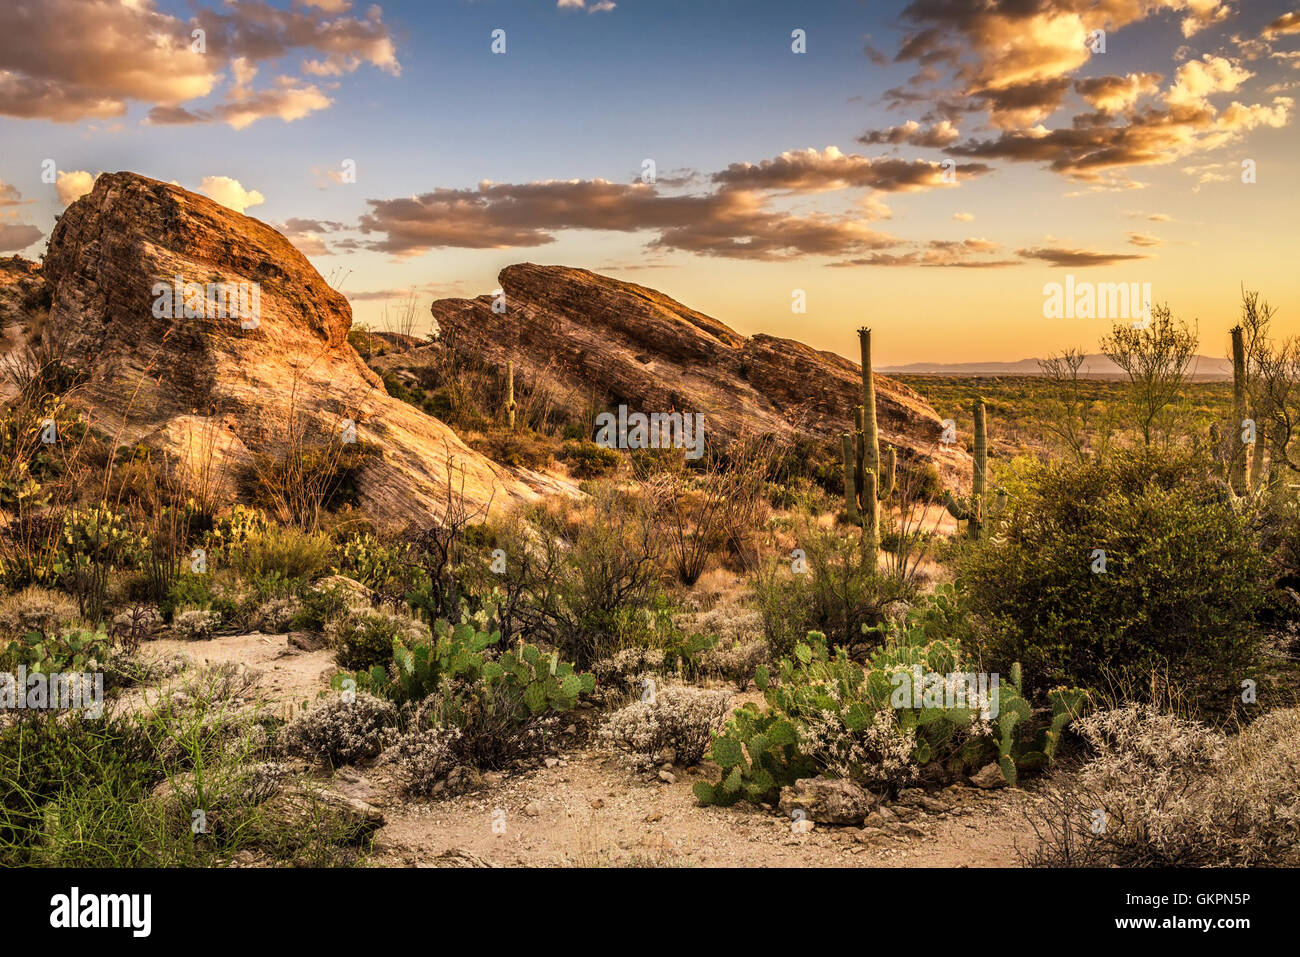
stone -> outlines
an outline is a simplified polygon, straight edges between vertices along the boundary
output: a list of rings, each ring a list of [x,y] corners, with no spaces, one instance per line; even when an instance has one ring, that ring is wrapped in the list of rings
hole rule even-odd
[[[992,762],[986,765],[970,778],[971,783],[975,786],[982,789],[996,789],[1006,787],[1007,781],[1001,769],[997,763]]]
[[[802,809],[810,820],[820,823],[839,825],[861,824],[877,800],[875,796],[858,785],[848,780],[823,778],[806,778],[796,781],[793,785],[782,788],[779,805],[781,812],[788,816],[797,809]]]
[[[658,779],[663,782],[669,784],[675,783],[676,777],[671,771],[663,770],[658,771]]]
[[[808,435],[834,442],[838,457],[838,433],[852,430],[855,407],[861,403],[861,367],[835,353],[819,351],[800,342],[761,334],[747,337],[659,291],[578,268],[522,263],[504,267],[497,279],[508,306],[504,313],[493,312],[493,296],[433,301],[431,311],[441,333],[438,343],[373,359],[376,368],[393,371],[431,363],[441,350],[499,366],[513,360],[516,381],[543,382],[557,393],[617,397],[633,412],[690,411],[704,415],[708,440],[724,446],[740,434]],[[880,438],[899,449],[901,459],[932,461],[950,486],[970,471],[970,456],[958,446],[941,444],[941,418],[919,393],[879,373],[874,376]],[[850,331],[838,348],[857,355],[857,336]]]
[[[45,327],[67,331],[66,366],[86,377],[68,400],[100,430],[128,447],[137,443],[169,452],[220,497],[234,500],[240,475],[261,456],[283,458],[291,435],[306,434],[312,447],[337,447],[350,419],[359,451],[356,478],[359,508],[373,520],[398,524],[440,515],[448,492],[448,457],[456,459],[451,479],[472,508],[534,501],[546,493],[578,494],[574,486],[524,470],[501,467],[469,447],[446,424],[393,397],[348,342],[351,308],[287,239],[266,224],[185,189],[128,172],[99,175],[91,192],[71,204],[58,219],[40,270],[5,266],[0,312],[22,304],[25,336]],[[256,298],[257,312],[243,320],[220,300],[220,289],[245,291],[246,306]],[[174,281],[196,285],[175,303]],[[201,314],[186,318],[186,298]],[[5,352],[17,344],[6,333]]]
[[[542,808],[539,802],[534,801],[527,804],[524,809],[524,814],[531,817],[538,817],[542,812]]]

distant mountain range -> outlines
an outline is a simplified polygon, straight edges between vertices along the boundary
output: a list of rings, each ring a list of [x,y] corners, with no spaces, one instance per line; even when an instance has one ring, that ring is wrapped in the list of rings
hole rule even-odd
[[[1010,376],[1041,375],[1040,359],[1028,358],[1016,361],[994,361],[951,363],[923,362],[875,368],[881,374],[905,374],[959,376],[1004,375]],[[1232,375],[1231,362],[1228,358],[1216,358],[1198,355],[1193,358],[1189,366],[1190,377],[1199,380],[1230,379]],[[1124,376],[1124,372],[1104,354],[1088,354],[1081,368],[1081,374],[1090,378],[1107,379]]]

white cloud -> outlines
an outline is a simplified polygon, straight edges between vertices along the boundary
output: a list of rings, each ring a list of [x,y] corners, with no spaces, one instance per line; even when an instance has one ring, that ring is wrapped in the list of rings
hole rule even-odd
[[[266,198],[257,190],[246,190],[238,180],[224,176],[206,176],[200,182],[199,191],[219,203],[243,214],[247,208],[264,203]]]
[[[60,202],[66,207],[76,200],[90,192],[93,187],[96,176],[86,171],[80,170],[71,172],[59,171],[56,178],[56,188]]]

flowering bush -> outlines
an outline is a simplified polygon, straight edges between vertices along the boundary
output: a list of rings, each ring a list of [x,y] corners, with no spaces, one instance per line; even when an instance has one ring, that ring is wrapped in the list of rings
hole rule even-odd
[[[301,714],[280,730],[278,743],[287,752],[303,754],[336,765],[348,764],[378,756],[391,737],[398,718],[396,706],[392,703],[358,691],[351,703],[341,697]]]
[[[205,640],[211,638],[221,622],[221,615],[215,611],[195,609],[177,612],[173,618],[172,627],[173,631],[183,640]]]
[[[601,730],[601,738],[615,748],[633,755],[639,764],[650,765],[671,755],[675,762],[687,766],[697,764],[708,749],[713,734],[722,729],[732,697],[730,692],[684,687],[671,687],[655,691],[650,700],[637,701],[614,713]]]

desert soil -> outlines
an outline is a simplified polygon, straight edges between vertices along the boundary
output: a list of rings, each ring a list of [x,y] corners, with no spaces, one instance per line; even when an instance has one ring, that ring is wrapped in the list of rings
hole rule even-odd
[[[935,795],[952,808],[936,814],[916,809],[903,834],[864,836],[857,829],[817,825],[811,833],[793,834],[790,820],[774,812],[744,804],[727,808],[699,807],[690,788],[706,769],[675,769],[667,775],[635,770],[579,733],[562,737],[558,756],[533,769],[488,776],[481,788],[446,797],[417,800],[404,795],[393,771],[387,767],[339,768],[330,783],[332,789],[376,806],[386,817],[367,862],[373,866],[444,866],[450,862],[512,866],[959,867],[1014,866],[1032,838],[1021,811],[1034,796],[1023,790],[984,791],[957,785]],[[256,634],[199,641],[158,640],[148,645],[150,654],[185,655],[196,665],[240,661],[256,673],[259,687],[269,701],[298,706],[325,691],[335,667],[330,651],[297,648],[287,635]]]

